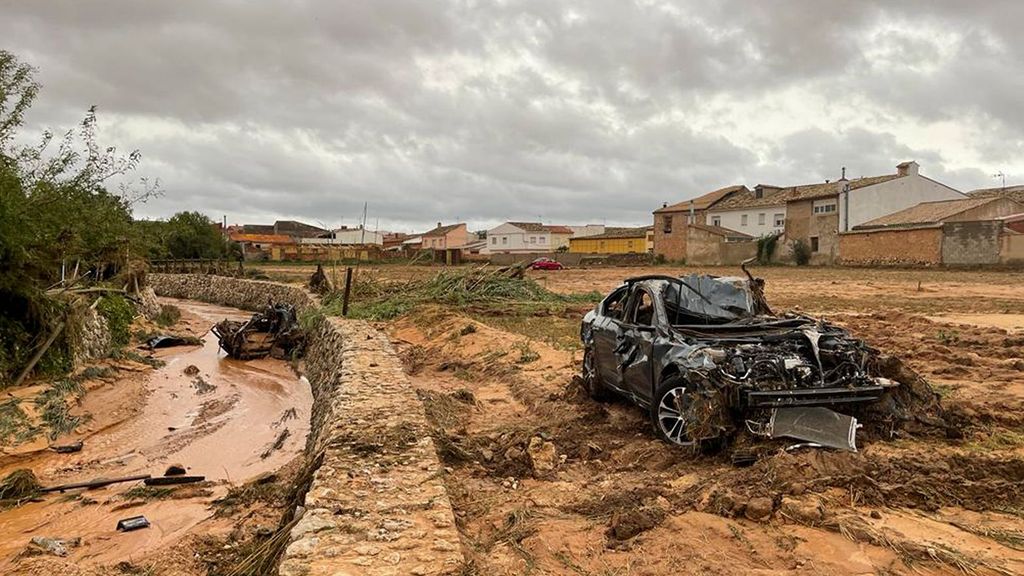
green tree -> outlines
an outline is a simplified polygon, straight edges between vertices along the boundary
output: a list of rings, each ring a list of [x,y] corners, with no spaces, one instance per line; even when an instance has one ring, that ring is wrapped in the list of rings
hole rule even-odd
[[[169,219],[167,223],[167,231],[164,240],[168,256],[172,258],[220,258],[226,254],[226,245],[220,233],[212,220],[198,212],[179,212]]]
[[[64,304],[46,296],[46,289],[61,280],[61,270],[75,267],[95,280],[127,259],[135,230],[132,224],[131,205],[156,192],[146,184],[138,195],[126,187],[111,193],[106,182],[135,170],[142,156],[136,151],[121,156],[114,147],[101,147],[96,140],[96,112],[91,108],[79,125],[58,137],[47,130],[36,145],[24,145],[17,132],[38,91],[33,68],[19,61],[13,54],[0,50],[0,303],[0,381],[27,358],[62,316]]]

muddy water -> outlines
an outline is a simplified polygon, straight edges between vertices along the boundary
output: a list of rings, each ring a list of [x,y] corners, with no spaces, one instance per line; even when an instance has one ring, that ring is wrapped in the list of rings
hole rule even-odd
[[[189,474],[202,475],[214,483],[203,492],[191,489],[182,492],[192,497],[144,501],[124,496],[126,491],[142,485],[140,481],[93,490],[47,496],[43,501],[0,513],[0,573],[32,537],[83,538],[83,546],[72,554],[77,563],[103,564],[125,560],[136,561],[158,547],[165,547],[211,516],[210,501],[224,494],[230,487],[281,467],[302,452],[308,430],[312,398],[308,382],[296,376],[286,362],[269,359],[242,362],[226,358],[208,327],[224,318],[244,318],[248,314],[234,309],[175,300],[189,329],[203,335],[203,345],[162,350],[157,354],[167,365],[154,371],[130,372],[86,395],[81,409],[94,417],[77,435],[59,440],[83,439],[85,448],[77,454],[61,455],[43,451],[18,456],[16,466],[32,468],[45,486],[98,478],[143,474],[162,475],[168,464],[186,465]],[[118,519],[143,514],[153,523],[151,528],[123,534],[114,530]],[[272,447],[287,429],[288,433],[279,448]],[[138,506],[116,510],[133,500]],[[0,468],[12,468],[11,462],[0,462]],[[185,374],[194,365],[198,374]]]

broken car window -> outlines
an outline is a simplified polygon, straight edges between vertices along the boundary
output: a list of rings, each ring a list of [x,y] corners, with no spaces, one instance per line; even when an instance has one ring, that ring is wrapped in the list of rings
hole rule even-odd
[[[673,325],[688,325],[723,324],[754,316],[754,303],[746,280],[739,278],[730,278],[703,276],[695,274],[681,278],[677,281],[665,281],[662,287],[662,296],[668,317]]]
[[[636,293],[633,300],[634,306],[633,305],[632,324],[647,326],[653,325],[654,313],[654,305],[652,295],[645,290],[639,289]]]
[[[623,320],[623,311],[625,307],[625,302],[628,291],[626,288],[621,288],[610,295],[605,301],[603,312],[605,316],[619,320]]]

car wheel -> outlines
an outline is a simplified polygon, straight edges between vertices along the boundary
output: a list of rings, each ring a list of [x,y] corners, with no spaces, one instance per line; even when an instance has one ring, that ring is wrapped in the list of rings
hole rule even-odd
[[[584,351],[581,373],[584,388],[592,399],[599,401],[608,401],[613,397],[613,393],[600,379],[596,369],[596,363],[592,348],[587,347]]]
[[[719,419],[724,412],[718,400],[718,395],[706,395],[692,383],[687,381],[681,374],[673,374],[664,380],[657,390],[651,408],[651,418],[655,432],[661,439],[676,445],[690,447],[699,447],[703,453],[712,453],[720,450],[726,445],[726,437]],[[711,418],[710,426],[705,426],[707,435],[698,439],[690,438],[694,423],[691,421],[695,414],[703,414]]]

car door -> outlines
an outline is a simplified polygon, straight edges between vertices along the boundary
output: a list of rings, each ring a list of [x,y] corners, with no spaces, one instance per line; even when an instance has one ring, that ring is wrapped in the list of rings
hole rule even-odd
[[[593,334],[596,376],[606,385],[616,389],[622,389],[622,382],[615,350],[621,341],[623,330],[623,319],[629,295],[629,287],[624,286],[611,293],[601,304],[601,309],[592,326]]]
[[[626,318],[620,340],[616,350],[623,390],[630,394],[638,403],[645,404],[649,403],[653,394],[653,347],[656,334],[657,310],[654,295],[646,286],[637,286],[630,298],[626,311]]]

